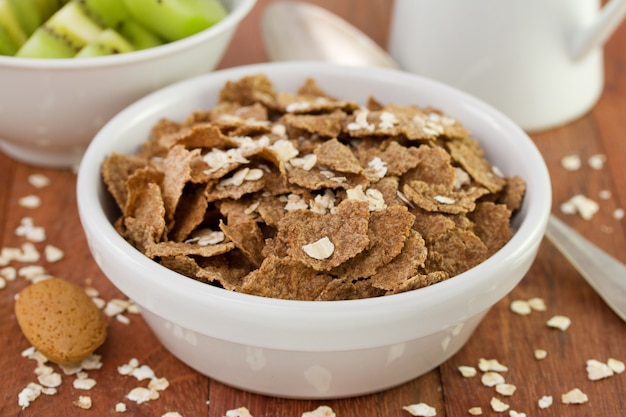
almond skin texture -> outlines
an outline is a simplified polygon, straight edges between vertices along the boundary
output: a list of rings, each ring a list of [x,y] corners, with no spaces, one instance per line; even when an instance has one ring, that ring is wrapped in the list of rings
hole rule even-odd
[[[106,323],[101,313],[91,299],[82,288],[70,282],[60,278],[51,278],[33,284],[25,288],[20,292],[15,304],[15,312],[18,323],[24,335],[32,345],[52,362],[59,364],[69,364],[79,362],[91,354],[104,343],[107,334]]]

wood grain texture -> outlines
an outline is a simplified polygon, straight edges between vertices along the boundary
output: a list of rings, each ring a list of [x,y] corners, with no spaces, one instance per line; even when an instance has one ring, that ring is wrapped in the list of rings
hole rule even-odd
[[[4,389],[0,390],[0,416],[95,416],[120,415],[113,410],[117,402],[124,401],[128,406],[127,416],[160,416],[169,411],[176,411],[186,417],[200,416],[223,417],[229,409],[245,406],[257,417],[298,416],[323,404],[331,406],[339,417],[397,417],[409,415],[401,406],[423,401],[437,408],[437,416],[466,416],[470,407],[481,406],[484,416],[509,415],[492,412],[488,403],[493,396],[498,396],[515,410],[534,416],[584,417],[589,416],[626,416],[626,373],[593,383],[586,378],[585,361],[592,358],[605,361],[611,356],[626,361],[626,324],[611,311],[549,242],[544,241],[535,262],[525,278],[506,298],[492,308],[465,347],[442,366],[421,377],[393,389],[356,398],[325,401],[301,401],[267,397],[237,390],[198,374],[174,357],[161,345],[140,316],[129,315],[131,323],[127,325],[109,318],[109,337],[98,353],[102,355],[103,368],[88,373],[97,381],[96,388],[85,392],[72,388],[73,377],[65,377],[57,395],[41,397],[23,411],[17,404],[18,393],[30,382],[36,381],[35,362],[19,356],[29,345],[20,332],[13,313],[14,295],[28,283],[22,277],[9,283],[0,292],[0,378]],[[591,113],[567,125],[531,135],[544,157],[551,173],[553,188],[553,212],[609,253],[626,263],[626,220],[615,219],[612,214],[616,208],[626,208],[626,76],[626,25],[622,25],[606,46],[606,89]],[[73,172],[27,166],[0,154],[0,240],[2,247],[18,247],[25,241],[14,233],[22,218],[32,217],[36,225],[45,227],[49,243],[65,250],[65,258],[51,265],[40,261],[50,273],[99,290],[105,300],[124,297],[101,273],[90,255],[77,214],[75,193],[76,177]],[[385,47],[392,3],[386,0],[309,0],[337,13],[373,37],[381,45]],[[259,0],[236,34],[221,64],[222,68],[265,61],[260,34],[259,18],[263,9],[272,0]],[[158,400],[139,405],[123,399],[133,387],[147,384],[118,374],[117,367],[128,362],[133,357],[170,381],[170,386]],[[462,378],[457,370],[460,365],[476,366],[480,358],[495,358],[510,368],[505,379],[518,387],[510,399],[496,395],[494,389],[482,386],[479,377]],[[559,212],[559,205],[578,192],[600,202],[600,211],[589,221]],[[542,297],[548,310],[521,316],[509,312],[511,300]],[[565,405],[560,402],[561,394],[578,387],[589,396],[589,402],[579,405]],[[565,332],[547,327],[545,322],[555,314],[570,316],[573,325]],[[571,154],[579,155],[584,163],[580,171],[567,171],[561,167],[561,158]],[[39,194],[44,205],[36,209],[25,209],[18,204],[18,198],[30,194]],[[28,184],[28,175],[41,172],[51,179],[50,187],[38,190]],[[607,155],[606,165],[595,171],[585,163],[588,157],[599,154]],[[80,395],[91,395],[93,408],[84,412],[72,404]],[[553,406],[544,410],[538,409],[537,400],[546,394],[554,398]],[[539,362],[532,355],[536,348],[546,349],[548,356]],[[610,198],[603,200],[598,195],[603,190],[610,191]]]

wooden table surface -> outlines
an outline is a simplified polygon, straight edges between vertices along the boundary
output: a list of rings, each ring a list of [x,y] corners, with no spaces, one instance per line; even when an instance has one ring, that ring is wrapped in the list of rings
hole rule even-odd
[[[55,395],[43,395],[23,410],[18,405],[18,395],[28,383],[37,381],[34,361],[20,355],[30,345],[20,332],[13,312],[15,294],[30,282],[19,276],[0,290],[0,416],[49,416],[116,415],[115,404],[125,402],[130,416],[160,416],[168,412],[177,412],[186,417],[199,416],[222,417],[232,408],[247,407],[253,416],[300,416],[322,404],[330,406],[338,417],[410,416],[403,406],[423,402],[436,408],[438,416],[468,416],[470,407],[481,406],[484,416],[510,415],[493,411],[488,403],[494,395],[511,405],[511,409],[533,416],[581,417],[586,416],[626,417],[626,372],[596,382],[589,380],[585,368],[588,358],[604,361],[612,357],[626,362],[626,324],[614,314],[549,242],[544,241],[534,264],[525,278],[506,298],[492,308],[466,346],[446,363],[420,378],[388,391],[356,398],[324,401],[295,401],[250,394],[210,380],[184,365],[163,348],[139,315],[128,314],[130,324],[109,318],[109,335],[105,344],[96,352],[102,356],[103,368],[87,372],[98,384],[88,392],[72,388],[73,377],[65,376]],[[545,158],[553,179],[553,212],[616,258],[626,262],[626,220],[614,217],[615,210],[626,207],[626,69],[626,24],[622,26],[606,45],[606,88],[595,108],[587,115],[565,126],[531,135]],[[25,165],[0,154],[0,221],[1,247],[20,247],[26,240],[15,233],[23,218],[29,217],[46,231],[47,241],[34,244],[41,251],[46,243],[64,249],[65,257],[56,263],[38,262],[49,273],[98,290],[104,300],[124,297],[100,272],[90,255],[77,215],[75,192],[76,175],[69,170],[47,169]],[[311,2],[331,9],[363,30],[383,46],[386,42],[391,2],[384,0],[316,0]],[[241,26],[220,66],[225,67],[266,61],[259,30],[260,13],[271,0],[260,0]],[[157,376],[167,378],[170,384],[158,399],[139,405],[124,398],[131,389],[141,384],[135,378],[118,374],[117,368],[132,358],[152,368]],[[475,366],[480,358],[495,358],[510,368],[505,379],[518,387],[512,397],[501,397],[491,388],[482,385],[479,378],[462,378],[457,368],[461,365]],[[599,211],[589,220],[561,213],[559,205],[577,193],[599,202]],[[539,297],[545,301],[548,310],[523,316],[510,312],[511,300]],[[561,395],[577,387],[588,395],[588,403],[574,405],[561,404]],[[568,316],[573,324],[565,331],[548,328],[546,321],[556,314]],[[566,155],[579,155],[583,164],[578,171],[567,171],[560,164]],[[49,186],[37,190],[27,180],[33,173],[45,174],[50,180]],[[26,208],[19,204],[20,197],[37,194],[43,203],[39,208]],[[91,396],[93,404],[90,411],[81,410],[72,404],[82,395]],[[605,165],[599,169],[590,168],[587,159],[596,155],[606,155]],[[552,407],[540,410],[537,400],[543,396],[553,396]],[[533,352],[537,347],[549,352],[544,360],[534,359]],[[16,269],[29,264],[11,263]]]

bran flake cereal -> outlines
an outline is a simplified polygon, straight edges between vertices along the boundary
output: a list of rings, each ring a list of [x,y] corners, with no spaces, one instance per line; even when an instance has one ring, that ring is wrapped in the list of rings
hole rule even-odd
[[[489,163],[479,143],[462,124],[435,108],[381,103],[372,98],[364,105],[330,96],[310,78],[295,92],[278,92],[268,78],[261,74],[227,82],[220,92],[217,105],[210,109],[198,109],[181,121],[162,119],[155,124],[137,155],[110,154],[101,166],[101,175],[120,213],[114,227],[127,241],[156,262],[193,279],[229,290],[267,297],[307,300],[332,300],[377,297],[408,291],[440,282],[477,265],[497,251],[511,238],[511,219],[521,207],[526,187],[523,178],[505,176]]]

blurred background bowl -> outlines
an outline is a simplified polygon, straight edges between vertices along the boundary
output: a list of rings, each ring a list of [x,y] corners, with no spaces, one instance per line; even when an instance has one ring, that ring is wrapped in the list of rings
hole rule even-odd
[[[78,163],[86,147],[98,130],[115,114],[139,98],[166,85],[213,70],[219,63],[239,23],[250,11],[256,0],[222,0],[229,13],[224,19],[204,31],[178,41],[149,49],[111,56],[79,59],[40,59],[0,56],[0,149],[13,158],[34,165],[54,167],[69,167]]]
[[[177,357],[200,372],[225,383],[249,391],[281,397],[300,398],[328,398],[352,396],[383,390],[420,376],[444,362],[464,345],[488,310],[516,286],[532,264],[543,236],[551,205],[550,177],[542,157],[529,137],[509,119],[481,101],[442,84],[411,74],[377,68],[342,67],[331,64],[289,62],[247,66],[218,71],[165,88],[138,101],[113,118],[97,135],[87,150],[78,174],[77,194],[80,217],[94,258],[106,276],[124,293],[141,306],[143,316],[162,343]],[[314,77],[322,89],[333,96],[365,103],[371,94],[382,103],[431,105],[460,120],[483,146],[490,161],[506,175],[518,175],[527,181],[527,192],[521,209],[514,218],[514,236],[504,247],[486,261],[462,274],[431,286],[400,294],[370,299],[322,302],[279,300],[237,293],[214,287],[180,275],[150,260],[124,240],[112,226],[118,213],[100,178],[100,165],[111,152],[134,153],[149,136],[150,129],[162,116],[179,121],[196,109],[213,107],[226,81],[262,72],[272,80],[277,91],[295,91],[307,77]]]

